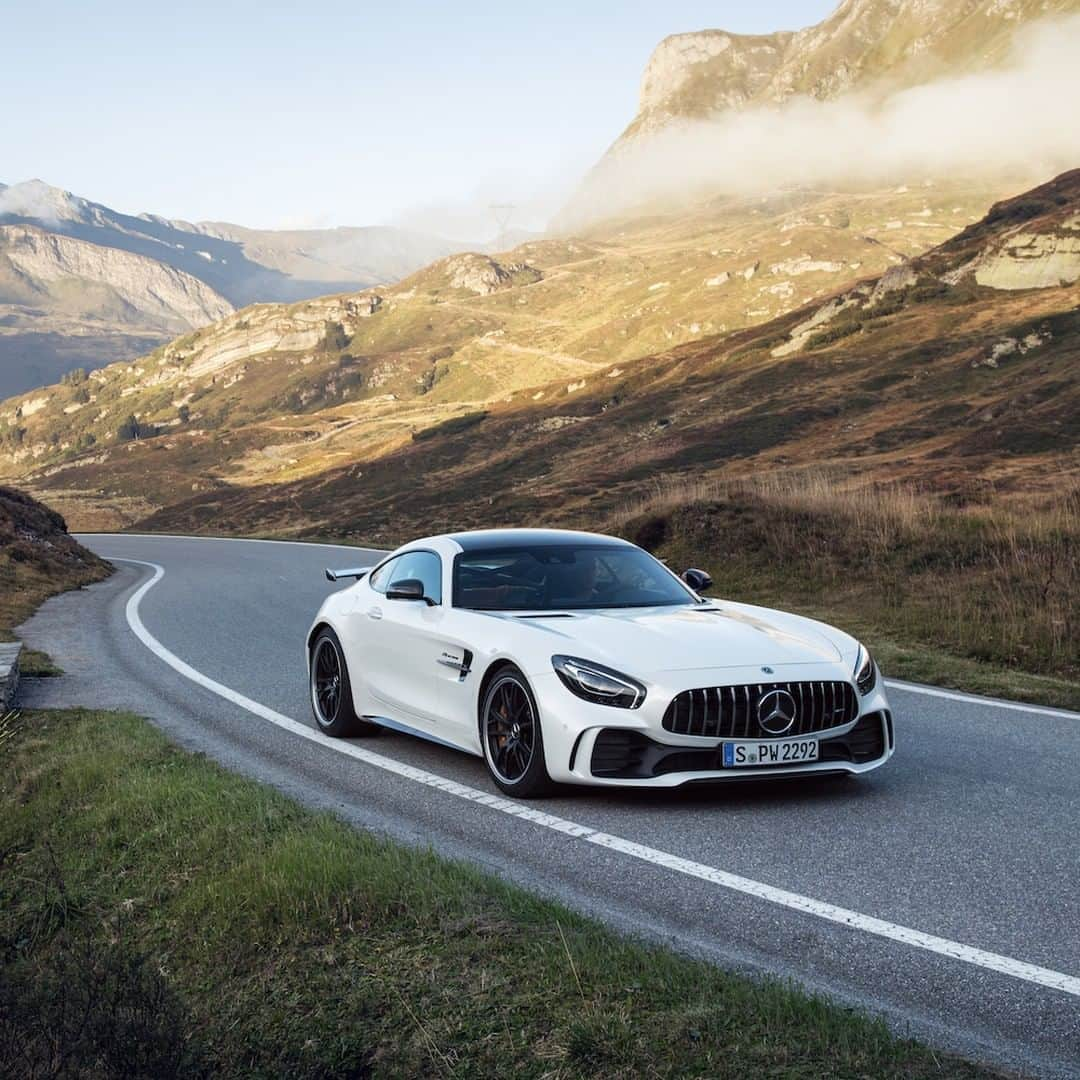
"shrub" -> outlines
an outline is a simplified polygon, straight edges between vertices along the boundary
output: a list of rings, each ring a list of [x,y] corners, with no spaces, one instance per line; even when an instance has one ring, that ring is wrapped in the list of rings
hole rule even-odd
[[[325,324],[325,331],[321,346],[322,351],[327,353],[338,352],[347,348],[351,340],[350,336],[346,333],[342,324],[337,321],[328,320]]]
[[[853,319],[839,322],[826,329],[811,336],[807,341],[806,348],[811,350],[823,347],[836,341],[859,332],[863,329],[863,324],[861,320]]]
[[[158,435],[158,430],[154,425],[141,423],[134,415],[130,415],[117,429],[116,438],[118,442],[136,441],[146,438],[150,438]]]
[[[481,423],[490,414],[486,411],[482,410],[465,414],[415,432],[411,435],[414,441],[424,441],[439,436],[456,434],[469,429]]]

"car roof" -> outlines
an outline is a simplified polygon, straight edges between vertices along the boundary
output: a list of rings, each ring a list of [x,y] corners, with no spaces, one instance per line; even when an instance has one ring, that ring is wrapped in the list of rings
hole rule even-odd
[[[549,529],[504,528],[500,529],[479,530],[448,534],[448,538],[458,544],[463,551],[508,549],[526,547],[565,545],[580,546],[610,546],[614,545],[632,547],[629,542],[616,537],[593,533],[568,530]]]

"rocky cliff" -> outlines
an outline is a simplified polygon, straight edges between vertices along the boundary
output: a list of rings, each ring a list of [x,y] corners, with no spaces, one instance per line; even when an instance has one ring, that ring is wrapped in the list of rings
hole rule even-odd
[[[28,225],[0,226],[0,303],[16,308],[8,323],[18,325],[21,319],[31,320],[54,306],[64,313],[90,319],[101,313],[100,289],[108,290],[118,304],[128,307],[128,321],[149,329],[179,334],[223,318],[233,310],[232,305],[202,281],[148,257],[89,243]],[[33,315],[19,313],[18,306],[22,300],[38,309]],[[88,299],[92,291],[96,299],[88,304],[80,300],[80,292]]]
[[[394,281],[459,247],[437,236],[389,227],[306,230],[255,230],[225,223],[192,224],[149,214],[128,215],[38,180],[0,187],[0,396],[51,383],[75,367],[95,368],[140,355],[169,337],[220,318],[236,305],[297,300]]]
[[[148,257],[91,243],[29,225],[0,225],[0,396],[52,382],[76,367],[93,368],[126,356],[137,355],[164,340],[221,319],[233,311],[229,302],[200,280]]]
[[[797,95],[830,100],[852,89],[879,83],[892,89],[920,84],[945,73],[953,76],[984,68],[1004,56],[1018,26],[1038,18],[1080,10],[1078,0],[844,0],[827,19],[809,28],[758,36],[736,35],[718,29],[673,35],[661,42],[650,58],[642,78],[638,113],[613,148],[679,120],[707,118],[723,111],[758,104],[777,104]]]

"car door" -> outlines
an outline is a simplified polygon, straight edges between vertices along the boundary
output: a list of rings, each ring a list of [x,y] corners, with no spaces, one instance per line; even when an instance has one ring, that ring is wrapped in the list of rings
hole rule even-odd
[[[452,629],[453,622],[443,588],[444,569],[440,555],[436,551],[418,550],[403,553],[380,582],[385,593],[391,593],[398,582],[419,580],[424,584],[425,601],[392,599],[387,594],[379,604],[383,615],[373,636],[378,639],[376,650],[381,668],[378,692],[394,719],[459,746],[467,740],[463,731],[463,705],[468,699],[468,655]]]
[[[353,685],[355,704],[361,715],[376,715],[381,712],[389,688],[388,656],[383,625],[384,612],[387,605],[385,594],[387,585],[398,558],[393,558],[381,564],[351,591],[351,603],[343,614],[346,632],[342,640]]]

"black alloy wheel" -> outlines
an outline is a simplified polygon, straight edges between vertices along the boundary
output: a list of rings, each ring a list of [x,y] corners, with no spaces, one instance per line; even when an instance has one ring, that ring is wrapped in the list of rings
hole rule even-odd
[[[336,737],[374,734],[379,730],[378,726],[360,719],[354,711],[351,685],[339,639],[331,629],[325,627],[317,636],[311,650],[309,680],[311,704],[318,728],[324,733]]]
[[[515,667],[506,667],[495,676],[485,694],[481,711],[481,734],[485,761],[497,786],[506,793],[521,798],[534,798],[550,793],[553,786],[546,769],[541,724],[533,695],[523,675]]]

